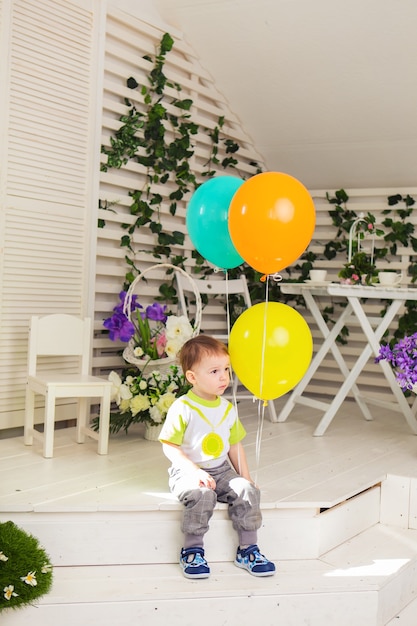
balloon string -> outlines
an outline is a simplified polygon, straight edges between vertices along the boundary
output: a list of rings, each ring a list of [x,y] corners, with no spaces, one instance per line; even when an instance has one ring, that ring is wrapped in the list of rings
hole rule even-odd
[[[261,362],[260,381],[260,385],[259,389],[261,398],[263,394],[264,374],[265,357],[266,347],[267,325],[267,317],[269,286],[269,276],[266,277],[265,292],[265,306],[263,326],[262,348],[261,353]]]
[[[229,345],[230,341],[230,337],[231,323],[229,296],[229,287],[228,282],[229,278],[227,269],[225,270],[226,290],[226,309],[227,331],[227,344]],[[239,419],[238,405],[237,400],[237,396],[234,381],[234,376],[231,366],[230,369],[230,380],[232,391],[232,399],[236,414],[237,418]],[[238,447],[238,472],[240,475],[241,467],[240,447]]]
[[[256,485],[258,482],[258,472],[260,464],[261,447],[265,410],[265,403],[259,400],[258,403],[258,424],[256,437],[255,452],[255,458],[256,462],[255,464],[254,481]]]

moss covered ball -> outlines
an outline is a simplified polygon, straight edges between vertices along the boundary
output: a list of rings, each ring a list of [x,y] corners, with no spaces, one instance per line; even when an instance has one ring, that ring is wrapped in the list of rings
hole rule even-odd
[[[36,599],[44,595],[50,590],[52,583],[52,566],[49,557],[36,538],[17,526],[11,521],[0,524],[0,611],[10,608],[17,608],[24,605],[33,603]]]

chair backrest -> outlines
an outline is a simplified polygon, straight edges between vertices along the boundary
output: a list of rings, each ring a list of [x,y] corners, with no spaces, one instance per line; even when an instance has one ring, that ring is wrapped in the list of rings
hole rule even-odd
[[[28,375],[35,375],[38,361],[38,357],[79,357],[76,361],[72,360],[72,368],[77,362],[77,371],[83,374],[89,374],[91,335],[91,318],[82,319],[68,314],[53,314],[40,317],[32,315],[30,323],[28,359]]]
[[[235,295],[241,295],[243,300],[244,309],[251,307],[251,300],[245,275],[243,273],[239,278],[233,279],[223,278],[201,279],[194,279],[195,285],[200,294],[207,297],[206,305],[203,311],[202,324],[202,329],[209,332],[214,336],[224,339],[228,336],[226,308],[228,296]],[[181,273],[176,273],[176,280],[180,312],[184,314],[188,317],[192,317],[192,289],[188,280]]]

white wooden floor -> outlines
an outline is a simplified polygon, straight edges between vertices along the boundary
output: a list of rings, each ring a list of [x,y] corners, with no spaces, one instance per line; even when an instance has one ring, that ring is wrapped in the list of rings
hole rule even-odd
[[[312,504],[319,508],[328,508],[376,484],[388,474],[417,477],[417,437],[411,433],[401,414],[373,408],[375,420],[369,423],[362,418],[354,402],[345,402],[323,437],[314,437],[313,433],[321,415],[315,410],[298,405],[285,423],[270,423],[265,410],[260,446],[256,442],[259,425],[257,405],[245,400],[239,404],[239,414],[248,432],[246,448],[253,476],[261,488],[263,507],[302,507]],[[158,443],[143,439],[143,427],[138,425],[127,434],[122,432],[111,437],[108,456],[96,455],[96,442],[90,440],[81,446],[74,443],[74,429],[57,431],[54,459],[44,459],[38,442],[32,447],[24,447],[22,436],[0,440],[0,512],[47,511],[147,510],[177,506],[167,490],[167,462]],[[277,410],[284,403],[277,400]]]

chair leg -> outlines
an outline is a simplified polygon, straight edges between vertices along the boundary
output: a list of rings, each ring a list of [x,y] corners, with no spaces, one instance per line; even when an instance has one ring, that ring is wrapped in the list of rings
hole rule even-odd
[[[35,398],[35,394],[27,384],[26,388],[25,411],[24,434],[24,445],[32,445],[33,443],[34,414]]]
[[[77,428],[76,435],[76,439],[77,443],[85,443],[85,432],[87,420],[87,410],[89,406],[89,402],[87,398],[79,398],[78,405]]]
[[[269,417],[271,422],[278,422],[278,418],[273,400],[269,400],[268,403]]]
[[[109,427],[110,415],[111,388],[107,387],[104,391],[100,407],[100,424],[99,428],[98,449],[98,454],[103,455],[108,454]]]
[[[48,390],[45,397],[45,409],[44,432],[44,438],[43,455],[45,458],[49,458],[53,457],[54,434],[55,418],[55,394]]]

